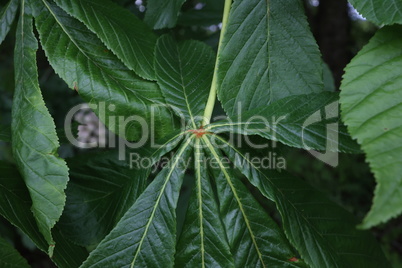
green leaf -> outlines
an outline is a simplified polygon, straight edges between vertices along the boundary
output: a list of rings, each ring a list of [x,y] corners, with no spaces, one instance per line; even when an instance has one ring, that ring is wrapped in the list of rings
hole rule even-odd
[[[17,250],[13,248],[11,244],[9,243],[4,239],[0,237],[0,266],[3,268],[28,268],[30,267],[25,259],[21,256]]]
[[[193,139],[189,138],[179,149],[177,153],[171,161],[157,176],[127,212],[112,231],[99,245],[90,255],[87,261],[83,264],[82,268],[91,267],[173,267],[176,239],[176,207],[182,182],[187,165],[186,161],[191,151],[190,143]]]
[[[47,109],[43,100],[37,79],[36,54],[38,46],[37,41],[33,33],[32,16],[28,14],[25,0],[23,0],[21,7],[22,12],[18,24],[16,37],[15,56],[15,90],[12,111],[12,147],[14,158],[28,188],[32,199],[32,210],[40,231],[50,246],[49,251],[51,256],[54,245],[51,230],[61,215],[64,207],[66,197],[64,192],[68,179],[68,169],[64,160],[56,156],[59,145],[54,122]]]
[[[118,154],[115,150],[111,152],[88,154],[80,157],[76,157],[68,162],[70,169],[71,178],[66,191],[67,195],[67,200],[65,208],[59,224],[62,232],[72,241],[78,245],[85,246],[96,245],[108,234],[128,209],[142,192],[146,183],[147,173],[131,169],[129,163],[129,158],[123,161],[118,159]]]
[[[33,205],[28,191],[21,176],[15,166],[9,163],[0,161],[0,214],[14,225],[18,227],[33,240],[38,247],[47,250],[48,245],[39,231],[36,223],[30,208]]]
[[[156,161],[162,156],[174,148],[184,135],[178,134],[169,139],[160,148],[144,147],[139,150],[131,150],[122,156],[120,160],[120,153],[116,150],[99,153],[91,153],[76,157],[68,161],[70,169],[71,178],[66,191],[67,195],[67,202],[62,216],[59,223],[60,230],[71,240],[80,245],[87,246],[94,245],[98,243],[108,234],[143,191],[146,186],[146,181]],[[142,161],[143,158],[148,161]]]
[[[116,56],[109,52],[99,39],[80,22],[71,17],[55,5],[43,0],[36,0],[35,5],[36,9],[35,20],[41,40],[41,44],[53,68],[67,83],[71,87],[78,91],[84,100],[95,105],[93,109],[110,130],[129,140],[137,140],[141,138],[141,132],[145,135],[154,129],[142,129],[141,121],[145,120],[148,127],[153,123],[158,126],[155,130],[158,138],[172,131],[174,124],[171,113],[163,104],[164,100],[159,88],[155,82],[144,81],[123,65]],[[127,120],[128,124],[121,122]]]
[[[360,13],[367,19],[379,25],[386,24],[402,23],[402,2],[399,0],[348,0],[357,10]]]
[[[197,129],[208,98],[208,94],[212,79],[215,57],[212,49],[203,43],[196,41],[186,41],[178,43],[169,35],[164,35],[158,40],[156,50],[156,61],[155,65],[158,83],[160,86],[167,102],[179,116],[187,122],[191,122],[193,128]]]
[[[39,249],[46,252],[48,249],[48,245],[42,234],[39,231],[34,217],[30,209],[32,205],[32,201],[27,188],[21,176],[16,168],[11,163],[0,162],[0,214],[11,223],[17,227],[31,239]],[[77,267],[87,258],[88,254],[85,248],[80,247],[73,244],[61,234],[57,226],[53,228],[52,233],[56,242],[56,245],[52,259],[60,268],[70,268]]]
[[[280,213],[287,238],[298,251],[305,262],[312,267],[374,267],[387,266],[387,262],[380,247],[369,232],[356,230],[355,226],[357,222],[351,214],[330,201],[322,194],[304,182],[289,175],[284,172],[278,173],[273,170],[262,170],[253,161],[253,151],[247,150],[242,152],[235,148],[229,143],[218,137],[215,146],[220,146],[234,164],[264,196],[275,202]]]
[[[359,53],[346,68],[341,88],[341,106],[343,118],[352,136],[360,143],[378,183],[376,190],[372,208],[364,220],[362,226],[368,228],[379,224],[401,214],[402,210],[401,204],[402,200],[402,146],[402,123],[401,119],[402,109],[402,96],[401,91],[402,75],[400,69],[402,62],[402,25],[382,28]]]
[[[55,248],[53,257],[51,259],[55,264],[56,262],[57,267],[64,268],[70,268],[79,267],[87,259],[89,254],[86,248],[77,245],[73,243],[61,232],[60,227],[59,229],[57,224],[53,232],[54,237],[57,244]]]
[[[10,0],[0,11],[0,44],[3,42],[9,31],[16,15],[19,2],[18,0]]]
[[[319,92],[323,91],[323,68],[319,50],[308,26],[301,1],[297,0],[268,1],[254,0],[247,1],[235,0],[231,9],[228,22],[218,55],[218,96],[229,117],[235,116],[239,113],[259,107],[265,106],[270,103],[288,96]]]
[[[227,160],[223,158],[219,151],[215,150],[211,142],[206,137],[203,140],[216,167],[211,166],[217,186],[217,194],[219,199],[220,211],[235,263],[235,267],[305,267],[302,261],[292,262],[292,258],[297,257],[294,251],[291,247],[284,234],[276,224],[266,213],[252,196],[248,190],[237,177],[233,174],[232,169]]]
[[[340,124],[339,120],[338,103],[338,94],[330,92],[321,92],[323,93],[305,95],[293,96],[288,97],[275,102],[270,105],[252,110],[235,118],[216,122],[206,127],[204,131],[210,131],[214,133],[220,133],[224,132],[237,133],[247,135],[259,135],[265,138],[277,141],[293,147],[326,151],[324,150],[356,153],[360,152],[359,146],[351,139],[344,126]]]
[[[177,20],[181,7],[186,0],[148,0],[147,3],[147,12],[146,10],[144,21],[154,29],[171,28],[176,25]]]
[[[195,178],[196,180],[194,189],[191,195],[181,236],[178,242],[175,260],[176,267],[234,267],[233,260],[227,240],[225,231],[219,216],[220,215],[218,207],[207,171],[206,159],[200,147],[200,142],[198,138],[195,143],[194,154]]]
[[[153,64],[154,56],[154,50],[157,38],[151,30],[139,19],[128,10],[123,8],[109,0],[56,0],[55,2],[68,13],[81,21],[100,38],[105,45],[131,70],[135,71],[137,74],[146,79],[155,80],[155,76]]]

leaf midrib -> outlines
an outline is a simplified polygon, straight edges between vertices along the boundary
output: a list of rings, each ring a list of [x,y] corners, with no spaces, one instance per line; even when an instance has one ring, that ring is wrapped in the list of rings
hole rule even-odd
[[[227,172],[216,151],[213,146],[209,140],[209,139],[204,136],[202,138],[205,144],[212,154],[219,165],[220,168],[224,175],[226,180],[232,191],[237,202],[245,222],[248,230],[250,234],[254,247],[256,250],[259,258],[263,267],[267,267],[266,266],[262,257],[262,254],[256,241],[254,233],[251,228],[251,226],[240,199],[234,186],[231,180],[230,176]]]
[[[168,183],[173,172],[181,159],[181,157],[189,146],[191,142],[194,138],[194,136],[189,138],[188,138],[185,143],[181,149],[177,154],[174,162],[170,168],[170,169],[161,188],[161,189],[156,201],[146,225],[145,228],[144,232],[140,240],[130,267],[133,268],[136,261],[141,251],[141,248],[146,236],[147,236],[148,231],[158,207],[158,205],[163,195],[165,189]]]
[[[200,158],[201,154],[200,149],[200,140],[196,138],[195,151],[195,164],[196,176],[198,192],[197,193],[198,202],[199,216],[200,231],[201,253],[201,266],[204,268],[205,266],[205,254],[204,237],[203,216],[203,206],[202,193],[201,172]]]
[[[191,108],[189,103],[185,85],[183,77],[183,73],[182,62],[178,44],[176,46],[177,57],[179,62],[179,68],[181,83],[181,85],[183,92],[186,104],[187,109],[189,113],[190,118],[192,122],[192,124],[195,130],[197,128],[195,123],[193,114],[192,113]]]

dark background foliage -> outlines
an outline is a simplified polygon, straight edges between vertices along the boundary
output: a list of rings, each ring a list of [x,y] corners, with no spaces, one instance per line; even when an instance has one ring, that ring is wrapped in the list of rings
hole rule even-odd
[[[324,60],[329,68],[326,78],[328,86],[338,90],[342,77],[344,68],[361,47],[365,45],[375,32],[377,27],[359,16],[346,0],[304,0],[305,7],[312,31],[319,45]],[[331,199],[345,207],[361,220],[370,208],[375,182],[363,155],[340,155],[340,166],[334,169],[319,161],[313,161],[313,157],[306,152],[294,149],[286,149],[287,169],[291,172],[309,182],[327,194]],[[185,3],[177,26],[173,29],[161,31],[172,31],[178,39],[195,39],[203,41],[215,49],[217,48],[219,33],[219,25],[223,8],[223,1],[204,1],[218,3],[209,8],[199,10],[201,1],[192,0]],[[48,109],[54,118],[57,128],[62,129],[65,116],[71,107],[82,101],[75,91],[70,90],[62,80],[57,76],[49,65],[41,49],[38,56],[39,80]],[[13,69],[13,58],[14,36],[9,34],[0,49],[0,127],[10,126],[11,116],[11,107],[14,84]],[[45,254],[38,250],[31,241],[2,218],[0,218],[0,236],[5,237],[15,246],[28,261],[32,267],[55,267]],[[382,245],[384,250],[395,267],[402,267],[402,216],[371,230]],[[139,17],[143,17],[146,1],[122,0],[114,1],[129,9]],[[67,144],[62,144],[60,151],[61,157],[71,157],[83,152]],[[0,142],[0,160],[12,161],[10,144]],[[259,198],[266,209],[272,212],[271,204],[263,198]],[[179,202],[179,217],[185,209],[184,202]],[[184,193],[192,187],[185,182]],[[257,196],[259,191],[253,191]]]

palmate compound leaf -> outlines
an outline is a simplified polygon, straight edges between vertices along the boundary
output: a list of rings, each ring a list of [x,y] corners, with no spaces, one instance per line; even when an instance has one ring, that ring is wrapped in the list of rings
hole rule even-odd
[[[208,154],[215,162],[214,167],[210,164],[211,171],[217,185],[217,193],[219,200],[219,205],[220,213],[234,260],[234,267],[306,267],[305,263],[297,258],[296,252],[290,245],[283,232],[271,218],[267,214],[257,202],[239,178],[234,175],[232,168],[228,162],[208,139],[204,136],[203,140]]]
[[[56,0],[55,2],[68,13],[81,21],[100,38],[105,45],[131,70],[135,71],[141,77],[151,80],[155,80],[155,76],[153,64],[154,62],[154,50],[157,38],[150,28],[143,22],[128,10],[109,0]]]
[[[12,224],[17,227],[31,239],[39,249],[45,252],[48,250],[48,245],[42,234],[39,231],[34,217],[30,209],[32,205],[32,201],[29,194],[27,187],[17,169],[13,164],[0,161],[0,215],[1,215]],[[88,254],[86,249],[73,244],[64,236],[61,234],[57,224],[52,231],[53,236],[56,242],[56,245],[52,259],[60,268],[73,268],[77,267],[87,258]]]
[[[0,267],[5,268],[28,268],[30,267],[27,262],[27,260],[22,257],[16,249],[14,249],[12,245],[7,241],[1,237],[0,238]]]
[[[173,130],[174,120],[171,113],[164,105],[164,100],[159,88],[155,82],[144,81],[124,66],[114,54],[110,53],[98,38],[81,23],[67,14],[57,6],[45,0],[35,0],[35,21],[40,36],[41,44],[52,67],[70,87],[78,91],[85,101],[96,106],[93,109],[110,130],[131,141],[140,139],[142,134],[146,135],[150,131],[155,131],[156,137],[161,137]]]
[[[311,33],[303,10],[302,1],[298,0],[252,0],[246,1],[234,0],[218,54],[218,96],[229,117],[236,116],[238,112],[244,112],[259,107],[265,106],[272,102],[288,96],[319,92],[323,91],[323,66],[318,47]]]
[[[323,92],[304,95],[290,96],[277,101],[267,106],[251,110],[245,113],[240,113],[234,118],[216,122],[205,127],[205,131],[209,131],[217,134],[226,132],[247,135],[258,135],[268,139],[274,140],[293,147],[318,150],[323,151],[336,151],[352,153],[359,153],[360,149],[357,143],[352,140],[345,127],[339,120],[338,94],[333,92]]]
[[[195,184],[189,201],[189,205],[186,214],[182,232],[178,241],[177,250],[175,257],[175,267],[234,267],[233,258],[231,254],[224,227],[219,216],[220,214],[208,172],[206,159],[201,147],[199,138],[195,141],[194,156]]]
[[[374,238],[366,231],[356,230],[355,226],[357,222],[352,215],[329,200],[322,194],[306,183],[283,172],[279,173],[274,170],[261,169],[252,161],[255,149],[248,149],[239,150],[219,136],[214,136],[212,142],[216,147],[220,147],[234,164],[263,195],[276,203],[277,208],[281,215],[286,236],[300,254],[302,259],[311,267],[371,267],[375,268],[389,265],[386,258]]]
[[[38,76],[36,64],[36,52],[38,48],[38,44],[33,32],[33,19],[30,14],[30,10],[25,0],[21,4],[21,13],[17,27],[15,53],[14,59],[15,63],[15,90],[12,111],[12,149],[14,158],[28,188],[32,201],[32,210],[40,230],[49,245],[49,254],[52,255],[54,244],[51,231],[62,213],[66,197],[64,192],[68,179],[68,169],[65,161],[57,156],[57,150],[59,145],[54,122],[45,105],[38,83]]]
[[[181,7],[186,0],[147,0],[147,9],[145,15],[144,21],[154,29],[170,28],[174,27],[177,21]]]
[[[357,10],[361,14],[366,18],[371,21],[379,25],[386,24],[386,25],[398,23],[402,23],[402,2],[399,0],[348,0]]]
[[[155,65],[158,84],[159,84],[166,101],[178,115],[181,118],[186,120],[186,124],[190,124],[195,129],[199,127],[199,123],[202,119],[202,115],[207,101],[212,78],[215,60],[215,56],[211,48],[205,44],[194,40],[177,43],[170,35],[164,35],[158,39],[155,55]]]
[[[65,209],[58,225],[61,231],[73,242],[84,246],[92,246],[97,244],[107,235],[136,200],[146,187],[147,179],[156,162],[164,155],[173,149],[183,137],[183,133],[172,135],[157,147],[149,144],[138,149],[132,149],[126,148],[126,153],[115,150],[104,152],[90,153],[67,160],[70,170],[70,181],[66,190],[67,198]]]
[[[3,42],[10,29],[13,22],[18,9],[19,1],[17,0],[10,0],[0,11],[0,44]]]
[[[172,159],[162,170],[126,213],[117,225],[111,232],[90,255],[81,268],[96,267],[117,267],[121,268],[134,267],[172,267],[174,263],[174,257],[176,241],[176,208],[182,182],[188,163],[189,156],[192,150],[192,138],[188,138],[179,148],[176,154]]]
[[[402,26],[393,26],[381,29],[359,53],[346,68],[340,97],[343,118],[352,136],[360,143],[378,183],[376,189],[372,208],[362,223],[362,227],[369,228],[398,215],[402,212],[402,114],[402,90],[401,86],[402,80],[401,68],[402,60]]]

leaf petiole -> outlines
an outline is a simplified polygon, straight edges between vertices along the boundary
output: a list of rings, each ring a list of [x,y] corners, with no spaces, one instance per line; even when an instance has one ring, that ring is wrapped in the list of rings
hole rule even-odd
[[[226,29],[232,2],[232,0],[225,0],[225,3],[223,15],[222,25],[219,42],[217,55],[215,65],[213,77],[211,87],[209,94],[208,100],[205,108],[202,125],[204,126],[210,123],[210,122],[215,104],[217,93],[217,89],[218,85],[217,76],[220,52],[222,48],[222,42]]]

